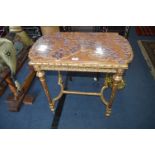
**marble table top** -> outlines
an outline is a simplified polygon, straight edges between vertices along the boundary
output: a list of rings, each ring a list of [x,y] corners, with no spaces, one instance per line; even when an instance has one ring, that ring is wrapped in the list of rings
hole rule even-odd
[[[29,54],[30,64],[37,65],[42,64],[47,65],[69,65],[94,66],[92,65],[97,66],[97,65],[102,66],[106,68],[120,68],[127,69],[128,67],[128,63],[130,63],[133,58],[133,52],[128,40],[116,33],[98,33],[76,32],[56,32],[58,33],[53,33],[52,35],[40,37],[34,44],[30,50]]]

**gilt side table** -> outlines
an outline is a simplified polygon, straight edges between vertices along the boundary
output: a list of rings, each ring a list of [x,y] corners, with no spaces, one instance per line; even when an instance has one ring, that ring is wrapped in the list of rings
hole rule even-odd
[[[132,49],[129,43],[125,38],[121,36],[116,33],[93,33],[71,32],[57,32],[59,33],[54,33],[49,36],[43,36],[36,41],[30,50],[29,55],[29,60],[30,58],[29,64],[33,66],[41,82],[43,88],[47,97],[51,110],[54,111],[55,101],[61,98],[63,94],[95,95],[99,96],[106,107],[105,115],[110,117],[113,102],[116,94],[116,90],[124,86],[123,75],[124,71],[128,69],[128,64],[133,60],[133,54]],[[61,71],[87,72],[95,72],[106,73],[107,75],[105,79],[104,85],[102,87],[100,92],[87,92],[73,91],[65,90],[62,79]],[[46,70],[54,71],[58,71],[58,83],[61,88],[61,90],[58,96],[54,98],[52,98],[49,92],[47,84],[45,78],[45,72]],[[111,95],[109,100],[106,100],[104,96],[104,90],[110,87],[111,89]],[[107,76],[111,74],[113,76]]]

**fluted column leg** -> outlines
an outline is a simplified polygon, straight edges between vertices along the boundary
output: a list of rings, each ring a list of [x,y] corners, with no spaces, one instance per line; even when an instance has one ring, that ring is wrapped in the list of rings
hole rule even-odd
[[[106,107],[106,114],[104,115],[109,116],[111,115],[112,107],[113,102],[116,95],[116,94],[118,87],[119,83],[123,80],[122,79],[123,70],[119,69],[115,75],[113,75],[112,91],[111,94],[110,99],[107,106]]]
[[[37,75],[39,78],[45,93],[48,99],[49,104],[51,111],[54,111],[54,101],[53,103],[52,99],[50,95],[50,92],[49,92],[47,84],[45,78],[45,72],[43,71],[37,71]]]

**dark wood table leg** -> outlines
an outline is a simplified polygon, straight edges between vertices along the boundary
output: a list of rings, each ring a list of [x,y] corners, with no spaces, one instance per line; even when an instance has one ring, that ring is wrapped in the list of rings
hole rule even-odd
[[[45,72],[43,71],[37,71],[37,75],[39,78],[45,93],[48,99],[49,104],[51,111],[54,111],[54,106],[55,108],[54,101],[53,103],[52,99],[50,95],[50,92],[49,92],[47,84],[45,78]]]
[[[118,70],[116,74],[114,75],[113,76],[112,93],[111,91],[111,94],[110,99],[107,106],[106,107],[106,114],[104,115],[109,116],[110,116],[112,111],[112,106],[114,99],[115,98],[119,83],[123,80],[122,79],[123,70]]]

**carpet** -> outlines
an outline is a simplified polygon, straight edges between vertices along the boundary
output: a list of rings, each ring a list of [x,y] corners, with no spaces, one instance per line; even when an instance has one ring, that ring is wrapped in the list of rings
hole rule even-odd
[[[136,26],[136,31],[137,35],[142,36],[155,36],[155,27],[153,26]]]
[[[139,40],[138,43],[139,46],[144,57],[144,58],[146,61],[150,69],[152,76],[153,74],[154,80],[155,78],[155,41],[149,41],[143,40]]]

